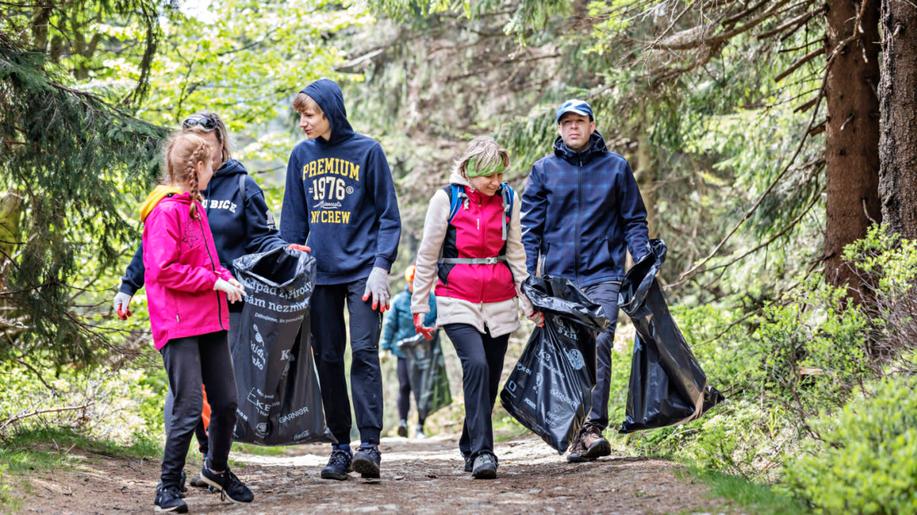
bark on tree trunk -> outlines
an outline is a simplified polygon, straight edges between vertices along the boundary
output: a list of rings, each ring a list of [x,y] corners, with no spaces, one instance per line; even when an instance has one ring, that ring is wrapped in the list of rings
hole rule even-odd
[[[881,130],[879,153],[881,163],[879,189],[882,206],[883,221],[905,238],[917,239],[917,6],[907,0],[882,0],[882,24],[884,33],[882,65],[882,78],[879,91],[880,95]]]
[[[847,284],[854,299],[859,302],[864,299],[858,293],[861,285],[851,269],[843,264],[842,253],[844,246],[864,236],[870,223],[881,221],[881,208],[878,195],[879,153],[879,107],[876,92],[879,82],[879,44],[878,25],[880,10],[880,0],[865,0],[859,24],[855,23],[862,4],[853,0],[834,0],[828,3],[827,21],[828,25],[827,56],[842,45],[830,68],[826,84],[828,113],[825,150],[827,183],[825,255],[826,277],[836,285]],[[859,30],[857,37],[844,45],[845,40]]]

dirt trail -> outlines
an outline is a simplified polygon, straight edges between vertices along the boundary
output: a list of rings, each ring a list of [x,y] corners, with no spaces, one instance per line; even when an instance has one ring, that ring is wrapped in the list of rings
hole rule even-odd
[[[473,480],[465,473],[453,438],[438,437],[420,441],[392,438],[383,439],[383,478],[378,481],[361,480],[356,473],[347,481],[320,480],[319,471],[326,459],[328,447],[322,444],[289,448],[284,456],[272,457],[234,454],[237,474],[251,486],[257,499],[250,505],[236,505],[220,501],[220,497],[192,488],[186,499],[191,513],[332,513],[344,511],[369,512],[471,513],[572,512],[641,513],[730,511],[722,501],[709,498],[705,486],[676,475],[677,465],[661,460],[612,457],[590,464],[568,464],[543,442],[531,436],[496,445],[500,460],[499,479],[491,481]],[[24,494],[23,512],[75,513],[151,512],[159,462],[120,459],[88,454],[76,469],[56,473],[40,472],[30,478],[30,485],[15,489]]]

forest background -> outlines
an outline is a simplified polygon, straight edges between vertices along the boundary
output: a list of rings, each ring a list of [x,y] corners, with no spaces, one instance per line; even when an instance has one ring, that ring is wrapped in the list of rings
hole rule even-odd
[[[160,142],[187,115],[204,110],[220,113],[233,135],[233,152],[266,191],[269,207],[278,215],[287,156],[300,137],[289,99],[310,81],[326,76],[341,82],[353,127],[382,141],[395,177],[404,229],[391,289],[404,288],[399,276],[417,249],[428,199],[445,182],[452,162],[473,135],[491,134],[512,153],[508,181],[520,192],[533,162],[549,153],[555,133],[552,108],[571,96],[590,100],[609,148],[630,160],[650,213],[651,234],[670,246],[662,281],[677,321],[710,379],[730,401],[694,423],[614,439],[626,452],[669,457],[701,470],[737,476],[772,488],[817,511],[917,512],[917,293],[917,7],[911,0],[644,0],[320,1],[0,0],[0,378],[5,388],[0,400],[0,472],[15,473],[28,434],[64,431],[120,445],[158,446],[165,379],[151,346],[142,291],[134,299],[135,316],[123,323],[114,317],[109,304],[141,232],[135,209],[159,176]],[[614,420],[622,420],[629,367],[629,333],[625,325],[619,332],[611,406]],[[456,406],[434,422],[448,428],[462,413]]]

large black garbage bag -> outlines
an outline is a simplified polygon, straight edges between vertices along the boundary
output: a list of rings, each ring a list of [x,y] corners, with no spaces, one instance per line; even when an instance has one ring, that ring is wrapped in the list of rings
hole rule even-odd
[[[501,400],[505,409],[523,425],[534,432],[561,454],[565,451],[582,426],[591,407],[591,390],[594,385],[595,369],[595,342],[597,335],[609,325],[601,307],[591,301],[569,281],[545,277],[528,281],[522,288],[535,307],[546,315],[544,327],[535,329],[514,369],[507,380],[501,393]]]
[[[237,441],[268,445],[296,444],[332,440],[325,424],[320,390],[311,347],[309,303],[314,286],[315,259],[308,254],[283,248],[278,248],[268,252],[241,256],[233,262],[237,278],[245,287],[246,295],[238,326],[231,333],[231,346],[238,397],[237,420],[234,436]]]
[[[653,253],[634,265],[627,273],[620,290],[619,305],[634,323],[636,330],[625,422],[621,425],[620,432],[625,433],[686,422],[699,417],[708,409],[724,399],[716,389],[708,385],[706,377],[671,315],[664,296],[656,278],[663,263],[667,248],[662,240],[652,240]]]
[[[433,340],[427,341],[420,334],[401,340],[396,344],[403,353],[408,361],[409,378],[419,414],[424,419],[436,411],[451,404],[452,400],[449,383],[438,331]]]

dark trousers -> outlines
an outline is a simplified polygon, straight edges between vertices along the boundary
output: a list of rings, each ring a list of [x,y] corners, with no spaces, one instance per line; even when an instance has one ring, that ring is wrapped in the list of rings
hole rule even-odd
[[[194,432],[198,443],[198,448],[200,453],[205,456],[208,454],[208,436],[207,431],[204,425],[203,418],[196,427]],[[174,395],[169,387],[164,405],[164,424],[165,434],[168,435],[170,426],[174,402]],[[240,309],[235,311],[230,311],[230,327],[229,334],[238,327],[238,323],[241,315]],[[228,333],[226,338],[229,339]]]
[[[614,280],[582,288],[584,292],[592,301],[601,305],[610,323],[609,328],[599,334],[596,341],[596,377],[595,385],[592,391],[592,406],[587,419],[587,424],[601,431],[608,427],[608,410],[611,376],[611,354],[618,315],[618,295],[621,283]]]
[[[460,451],[465,456],[475,457],[484,452],[493,453],[493,437],[492,412],[496,398],[509,338],[509,334],[498,337],[492,337],[489,332],[481,333],[473,326],[466,324],[446,324],[444,328],[455,348],[463,369],[463,387],[465,407],[465,417],[462,435],[459,444]]]
[[[383,402],[381,372],[378,353],[378,347],[381,325],[381,314],[371,309],[371,302],[362,301],[366,279],[346,284],[316,286],[311,297],[311,316],[315,355],[321,388],[322,398],[328,427],[339,444],[349,444],[352,421],[346,381],[344,355],[347,343],[347,334],[344,315],[345,302],[348,309],[351,351],[351,389],[355,414],[362,443],[369,445],[378,445],[382,428]]]
[[[410,408],[410,398],[412,391],[412,386],[410,378],[410,368],[408,359],[400,356],[397,361],[397,375],[399,383],[399,390],[397,404],[399,416],[399,420],[406,420],[408,416]],[[422,427],[424,424],[424,414],[418,410],[418,424]],[[416,397],[418,392],[414,392]]]
[[[226,470],[236,417],[237,397],[234,374],[225,330],[198,336],[170,340],[161,351],[174,399],[162,464],[161,480],[163,485],[178,486],[192,436],[201,420],[202,404],[202,383],[208,393],[208,398],[211,408],[211,419],[208,435],[208,452],[207,461],[212,469],[219,471]]]

